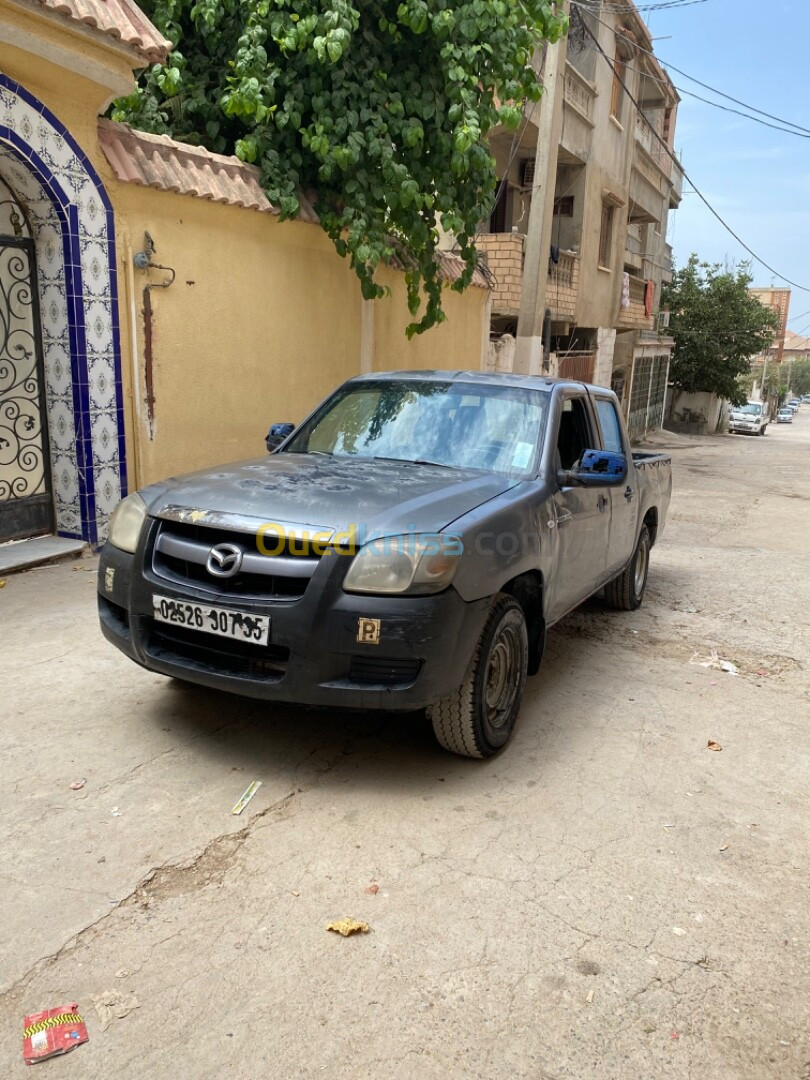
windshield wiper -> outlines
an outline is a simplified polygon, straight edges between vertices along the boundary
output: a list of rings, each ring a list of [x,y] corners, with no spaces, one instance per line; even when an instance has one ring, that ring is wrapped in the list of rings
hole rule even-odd
[[[374,456],[370,460],[390,462],[400,464],[410,464],[434,466],[449,469],[455,469],[459,467],[426,459],[409,459],[380,456]]]

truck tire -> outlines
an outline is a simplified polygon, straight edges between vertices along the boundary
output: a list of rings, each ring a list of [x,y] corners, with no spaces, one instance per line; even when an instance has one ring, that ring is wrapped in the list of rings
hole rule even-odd
[[[461,685],[457,691],[430,706],[427,710],[438,742],[446,749],[462,756],[481,759],[493,756],[505,747],[513,732],[524,692],[528,665],[528,635],[524,614],[520,605],[511,595],[499,594],[494,603]]]
[[[605,586],[605,600],[610,606],[619,610],[636,610],[642,604],[647,581],[651,543],[649,529],[643,524],[634,554],[624,571]]]

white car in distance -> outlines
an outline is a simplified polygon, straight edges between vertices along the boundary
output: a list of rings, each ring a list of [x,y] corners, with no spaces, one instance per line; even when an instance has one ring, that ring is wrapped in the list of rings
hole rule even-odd
[[[745,405],[732,407],[729,423],[729,433],[761,435],[765,434],[769,421],[766,403],[757,401],[748,401]]]

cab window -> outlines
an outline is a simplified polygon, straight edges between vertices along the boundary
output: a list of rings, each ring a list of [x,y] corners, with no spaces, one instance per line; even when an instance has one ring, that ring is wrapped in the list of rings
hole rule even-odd
[[[603,449],[609,452],[618,453],[624,453],[621,429],[614,401],[603,398],[595,398],[595,404],[603,439]]]
[[[571,470],[585,451],[594,447],[585,401],[584,397],[569,397],[564,400],[557,442],[557,451],[559,459],[559,467],[565,470]]]

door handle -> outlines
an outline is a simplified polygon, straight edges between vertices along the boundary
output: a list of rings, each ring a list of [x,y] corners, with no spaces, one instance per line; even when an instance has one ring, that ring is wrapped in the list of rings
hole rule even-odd
[[[628,486],[625,491],[624,496],[628,502],[632,501],[634,494],[632,487]]]

